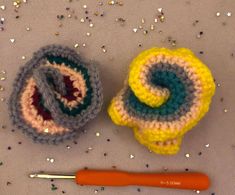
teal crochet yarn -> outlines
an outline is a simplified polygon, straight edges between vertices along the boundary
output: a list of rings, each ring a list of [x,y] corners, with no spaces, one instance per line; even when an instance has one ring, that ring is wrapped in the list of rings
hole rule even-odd
[[[31,137],[35,142],[53,144],[57,144],[65,140],[73,138],[81,132],[81,129],[87,122],[96,117],[101,109],[103,100],[102,89],[98,71],[95,65],[85,63],[75,51],[67,47],[56,45],[50,45],[41,48],[34,54],[32,59],[26,63],[24,67],[22,67],[15,81],[12,93],[10,97],[9,104],[10,116],[14,125],[15,125],[25,133]]]

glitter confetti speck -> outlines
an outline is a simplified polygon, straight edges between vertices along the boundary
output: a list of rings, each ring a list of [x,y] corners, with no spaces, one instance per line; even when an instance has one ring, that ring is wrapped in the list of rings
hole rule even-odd
[[[5,5],[1,5],[0,7],[3,11],[4,9],[5,11],[6,7]]]
[[[137,33],[136,32],[139,30],[137,28],[133,28],[133,32]]]
[[[97,194],[98,192],[97,188],[96,190],[95,188],[94,193]]]
[[[11,43],[14,43],[15,41],[14,37],[13,39],[12,37],[10,40]]]
[[[216,16],[219,17],[221,15],[220,12],[216,12]]]
[[[224,113],[227,113],[228,111],[228,109],[224,109]]]
[[[186,158],[189,158],[190,156],[189,152],[188,154],[187,152],[185,155]]]
[[[227,12],[227,14],[226,14],[229,18],[230,16],[231,18],[232,14],[231,12]]]
[[[21,59],[24,60],[27,58],[24,56],[22,56]]]
[[[48,127],[47,129],[46,127],[44,130],[44,133],[48,133],[49,131]]]
[[[86,9],[87,7],[87,5],[83,5],[83,8]]]
[[[82,23],[86,22],[85,21],[84,18],[81,18],[80,21]]]
[[[96,137],[99,137],[101,135],[99,134],[101,133],[97,132],[95,133]]]
[[[211,144],[206,144],[205,146],[207,149],[210,145]]]
[[[200,194],[200,191],[198,190],[195,191],[197,192],[195,193]]]
[[[136,157],[132,154],[130,154],[129,157],[130,159],[134,159]]]

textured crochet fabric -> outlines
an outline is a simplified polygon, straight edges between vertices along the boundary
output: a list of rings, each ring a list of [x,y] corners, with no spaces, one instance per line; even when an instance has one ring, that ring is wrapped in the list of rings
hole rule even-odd
[[[142,144],[146,146],[151,150],[160,154],[174,154],[179,151],[181,142],[184,134],[197,124],[206,113],[208,111],[211,99],[215,91],[215,87],[214,80],[210,71],[189,49],[182,48],[174,50],[170,50],[163,48],[152,48],[141,53],[132,61],[127,81],[124,87],[112,101],[108,109],[109,114],[114,123],[127,126],[133,129],[136,139]]]
[[[26,63],[24,67],[22,67],[14,83],[13,91],[10,98],[9,103],[10,116],[14,124],[25,133],[31,137],[35,142],[56,144],[66,139],[70,139],[74,137],[81,131],[81,127],[96,116],[101,109],[103,99],[102,94],[102,88],[98,72],[95,66],[82,61],[77,53],[73,50],[69,48],[57,45],[50,45],[42,48],[34,54],[32,59]]]

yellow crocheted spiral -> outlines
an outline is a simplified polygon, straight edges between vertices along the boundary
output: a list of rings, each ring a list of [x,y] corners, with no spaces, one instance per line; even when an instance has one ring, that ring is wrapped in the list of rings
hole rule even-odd
[[[152,48],[141,53],[131,62],[128,78],[128,82],[125,86],[112,101],[108,109],[108,113],[115,124],[127,126],[134,129],[136,139],[141,143],[157,153],[164,154],[171,154],[176,153],[179,149],[182,137],[185,133],[196,125],[206,113],[209,109],[212,97],[215,91],[215,87],[214,80],[210,71],[207,66],[200,61],[189,49],[182,48],[174,50],[170,50],[165,48]],[[164,144],[160,146],[155,143],[171,143],[171,140],[178,140],[169,146]]]

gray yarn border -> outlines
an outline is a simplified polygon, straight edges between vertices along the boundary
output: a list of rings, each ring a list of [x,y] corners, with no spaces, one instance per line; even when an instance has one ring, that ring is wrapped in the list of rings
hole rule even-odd
[[[96,116],[100,111],[102,106],[103,100],[102,87],[101,82],[99,77],[99,73],[95,65],[88,64],[82,61],[77,53],[73,50],[67,47],[62,46],[58,45],[50,45],[43,47],[36,52],[35,52],[31,60],[28,61],[20,70],[14,82],[13,90],[8,103],[9,103],[10,118],[11,118],[13,123],[17,128],[22,129],[22,131],[38,143],[57,144],[65,140],[74,138],[81,132],[80,128],[84,126],[88,121],[96,117]],[[39,133],[27,123],[22,117],[21,110],[21,106],[19,100],[20,96],[28,78],[30,78],[33,74],[33,70],[45,62],[45,55],[61,56],[69,60],[86,68],[90,77],[91,86],[93,90],[91,104],[84,110],[76,116],[70,116],[63,114],[60,118],[60,124],[63,123],[66,127],[70,127],[70,131],[62,134],[58,134],[52,135]]]

